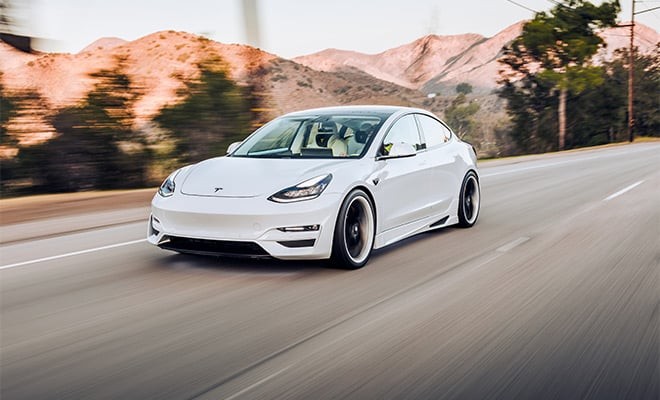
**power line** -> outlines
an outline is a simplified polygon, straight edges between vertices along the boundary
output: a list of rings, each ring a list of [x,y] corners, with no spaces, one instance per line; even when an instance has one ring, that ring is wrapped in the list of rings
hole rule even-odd
[[[568,6],[564,4],[559,1],[555,0],[548,0],[549,2],[554,4],[558,6],[573,10],[574,10],[573,8]]]
[[[512,0],[505,0],[507,1],[510,3],[511,3],[527,10],[536,13],[538,13],[539,12],[535,10],[517,2]]]
[[[636,12],[635,15],[643,14],[644,13],[649,12],[660,9],[660,6],[656,6],[658,7],[655,7]]]

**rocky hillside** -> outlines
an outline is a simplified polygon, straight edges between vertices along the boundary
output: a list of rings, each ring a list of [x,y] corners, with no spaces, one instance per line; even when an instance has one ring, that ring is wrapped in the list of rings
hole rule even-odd
[[[89,75],[100,70],[113,68],[119,58],[123,59],[132,82],[144,93],[134,107],[138,128],[148,129],[151,119],[164,105],[178,101],[178,91],[186,80],[195,77],[198,72],[197,63],[217,55],[224,61],[231,77],[240,83],[254,85],[262,96],[265,113],[270,116],[305,108],[342,104],[397,104],[423,107],[442,115],[458,83],[469,82],[475,89],[474,101],[480,102],[482,119],[501,117],[503,104],[490,94],[495,86],[500,65],[497,61],[503,47],[520,33],[523,21],[490,38],[475,34],[445,36],[429,35],[407,44],[372,55],[349,51],[332,49],[288,60],[249,46],[215,42],[203,37],[183,32],[169,31],[158,32],[133,41],[111,38],[101,38],[76,54],[50,53],[25,54],[0,41],[0,75],[4,88],[11,91],[27,91],[39,97],[39,101],[9,122],[9,132],[25,145],[52,137],[53,130],[48,123],[48,116],[58,108],[76,103],[93,87],[95,80]],[[615,28],[602,32],[608,46],[601,56],[609,59],[614,49],[627,46],[627,28]],[[642,51],[649,52],[660,40],[658,32],[640,24],[637,28],[637,43]],[[427,98],[428,92],[448,95]]]
[[[219,56],[226,65],[231,77],[240,83],[255,85],[264,96],[264,105],[272,116],[282,113],[305,108],[339,104],[366,104],[370,103],[419,105],[426,98],[420,91],[404,88],[392,82],[379,79],[356,68],[333,72],[318,71],[249,46],[233,44],[224,44],[183,32],[158,32],[130,42],[115,38],[101,38],[76,54],[45,53],[39,54],[25,54],[0,41],[0,69],[3,85],[9,90],[34,92],[41,96],[44,106],[40,113],[23,116],[11,122],[10,131],[17,133],[22,144],[42,140],[51,136],[52,132],[45,120],[49,110],[72,104],[80,100],[92,87],[96,80],[89,75],[102,69],[112,68],[119,57],[125,60],[128,75],[143,94],[135,109],[138,124],[146,124],[166,104],[178,101],[177,90],[183,86],[183,81],[194,77],[198,72],[197,64],[210,57]]]
[[[348,67],[357,68],[377,78],[390,81],[406,87],[421,90],[426,93],[442,92],[449,88],[453,89],[458,83],[465,82],[472,84],[478,92],[487,93],[497,86],[498,73],[500,66],[497,60],[501,55],[502,48],[520,34],[524,20],[507,28],[489,39],[477,34],[446,36],[429,35],[405,45],[372,55],[349,51],[330,49],[313,54],[294,58],[296,62],[321,71],[340,71]],[[606,59],[610,59],[615,49],[628,46],[628,28],[610,28],[601,33],[608,46],[601,55]],[[636,28],[636,44],[644,54],[650,52],[660,40],[660,35],[653,29],[639,23]]]

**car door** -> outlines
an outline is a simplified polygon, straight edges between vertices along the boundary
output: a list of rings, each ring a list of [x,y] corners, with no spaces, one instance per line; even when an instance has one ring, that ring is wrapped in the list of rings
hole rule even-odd
[[[375,188],[378,192],[379,222],[380,233],[431,215],[428,182],[430,175],[427,159],[423,155],[425,151],[414,115],[408,114],[398,119],[390,128],[385,137],[381,146],[380,155],[386,155],[390,145],[394,143],[407,143],[413,145],[417,151],[416,155],[411,157],[384,159],[377,162],[380,170],[378,174],[378,184]]]
[[[419,123],[426,146],[426,155],[428,164],[431,166],[431,172],[429,185],[433,214],[440,214],[448,212],[452,201],[458,196],[460,189],[461,179],[460,175],[461,171],[460,158],[456,153],[452,141],[452,131],[441,122],[430,116],[423,114],[416,114],[416,118]]]

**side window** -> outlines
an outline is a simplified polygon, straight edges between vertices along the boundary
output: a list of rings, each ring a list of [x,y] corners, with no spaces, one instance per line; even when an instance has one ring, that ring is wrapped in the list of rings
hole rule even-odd
[[[395,122],[387,134],[383,142],[382,154],[388,155],[389,150],[394,143],[408,143],[414,146],[417,151],[424,148],[421,142],[416,122],[413,115],[406,115]]]
[[[451,132],[448,128],[438,121],[426,115],[418,114],[417,117],[423,131],[426,142],[428,148],[430,148],[449,141],[451,137]]]

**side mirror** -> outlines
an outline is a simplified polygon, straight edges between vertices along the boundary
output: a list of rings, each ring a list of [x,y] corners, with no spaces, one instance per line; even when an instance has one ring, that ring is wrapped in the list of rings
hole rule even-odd
[[[394,143],[390,149],[388,154],[378,157],[378,160],[401,158],[411,157],[416,155],[416,150],[414,146],[408,143],[400,142],[398,143]]]
[[[232,143],[228,146],[227,153],[228,154],[232,154],[242,143],[242,141],[238,141],[240,142],[236,142]]]

